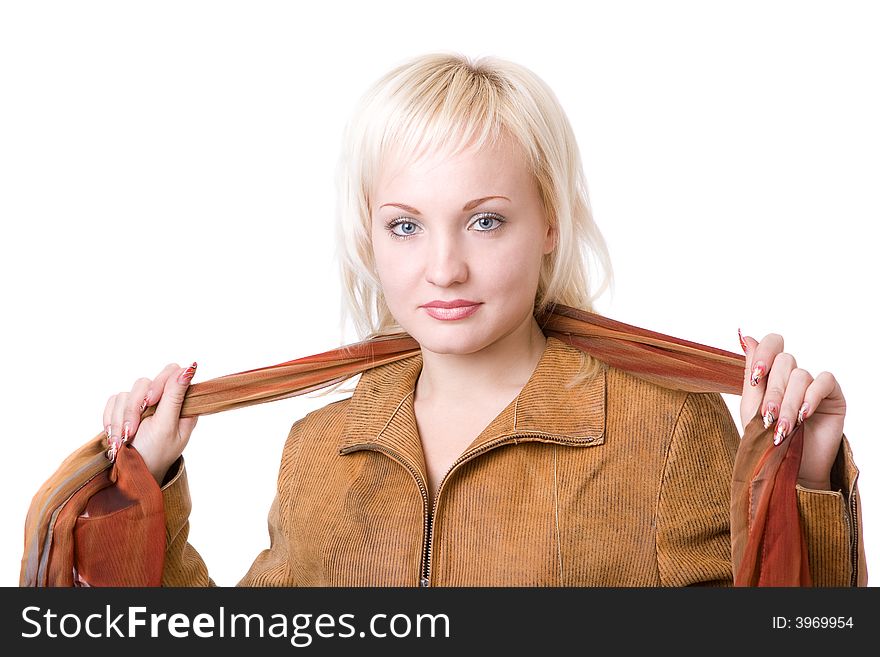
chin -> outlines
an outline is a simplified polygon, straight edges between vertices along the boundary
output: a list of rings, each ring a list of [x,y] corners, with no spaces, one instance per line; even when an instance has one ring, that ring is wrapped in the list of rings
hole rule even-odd
[[[412,331],[407,331],[419,344],[421,348],[437,354],[464,355],[475,353],[491,345],[501,337],[490,331],[486,331],[485,327],[469,326],[461,322],[451,322],[443,323],[437,320],[428,320],[434,323],[433,327],[420,322]]]

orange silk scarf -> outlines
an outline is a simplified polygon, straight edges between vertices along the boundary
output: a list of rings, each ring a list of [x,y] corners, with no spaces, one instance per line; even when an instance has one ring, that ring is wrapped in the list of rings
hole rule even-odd
[[[136,451],[126,443],[112,464],[106,459],[107,437],[103,432],[68,457],[33,498],[27,517],[20,580],[21,586],[72,586],[78,583],[118,586],[160,585],[165,547],[164,515],[161,492]],[[734,467],[731,502],[731,537],[735,586],[809,586],[811,582],[795,490],[802,449],[802,424],[779,447],[774,447],[758,413],[745,429]],[[744,378],[745,356],[640,328],[568,306],[556,305],[551,311],[535,317],[544,332],[608,364],[665,387],[695,392],[741,394]],[[204,415],[300,395],[338,383],[374,367],[411,356],[420,348],[409,334],[399,333],[377,337],[304,358],[191,384],[185,397],[180,416]],[[141,417],[151,416],[156,408],[150,406]]]

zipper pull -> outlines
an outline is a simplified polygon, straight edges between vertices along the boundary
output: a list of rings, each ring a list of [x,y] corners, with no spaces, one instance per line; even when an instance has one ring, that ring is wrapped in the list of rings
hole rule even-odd
[[[429,581],[426,577],[422,577],[419,582],[419,586],[422,587],[428,587],[429,585]]]

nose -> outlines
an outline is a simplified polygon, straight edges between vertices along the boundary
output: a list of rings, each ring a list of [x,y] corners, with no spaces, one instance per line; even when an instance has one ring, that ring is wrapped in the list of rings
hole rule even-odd
[[[425,277],[428,282],[439,287],[447,287],[456,283],[462,283],[466,281],[468,276],[468,269],[464,249],[453,237],[446,235],[434,235],[429,244],[425,273]]]

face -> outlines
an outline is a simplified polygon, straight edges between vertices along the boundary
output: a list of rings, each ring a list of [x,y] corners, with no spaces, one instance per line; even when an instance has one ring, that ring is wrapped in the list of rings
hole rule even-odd
[[[400,325],[425,349],[442,354],[468,354],[478,352],[531,323],[542,258],[552,251],[554,238],[541,203],[538,187],[517,144],[509,137],[490,148],[468,149],[453,157],[429,156],[405,167],[395,167],[382,171],[372,195],[371,235],[375,264],[389,310]]]

